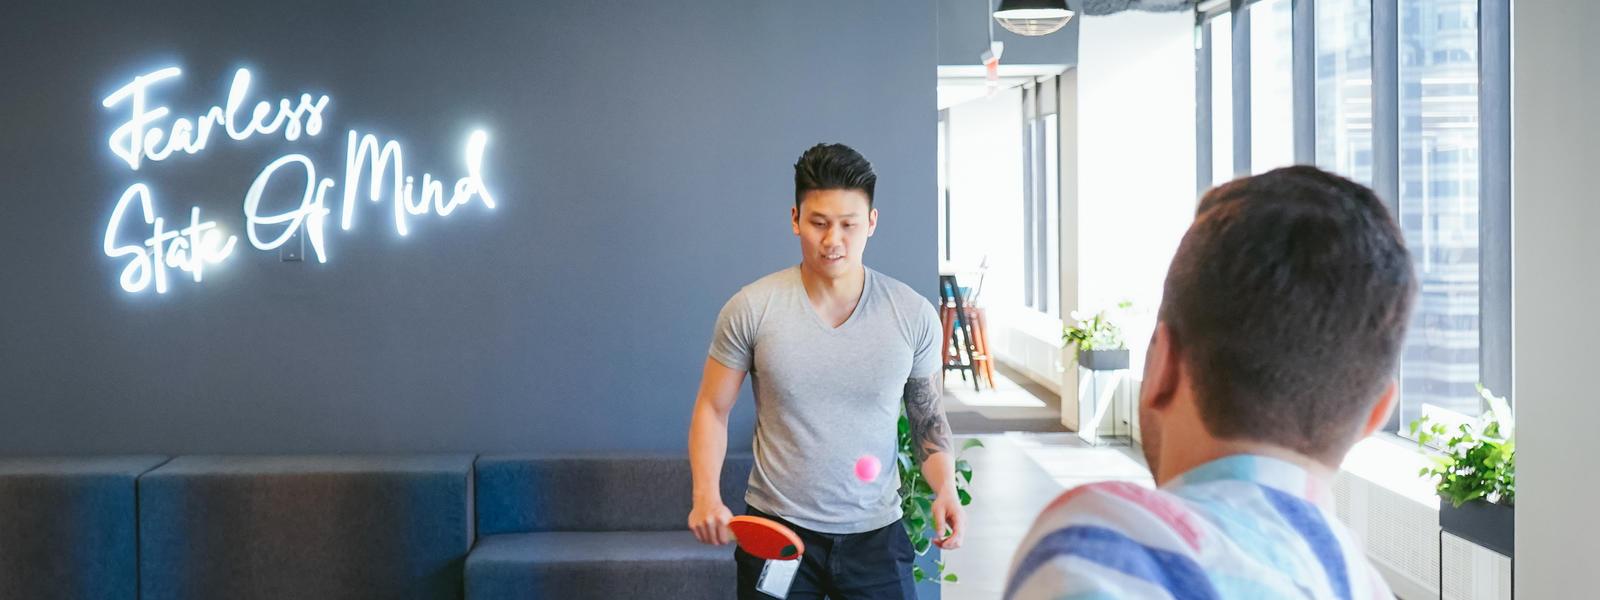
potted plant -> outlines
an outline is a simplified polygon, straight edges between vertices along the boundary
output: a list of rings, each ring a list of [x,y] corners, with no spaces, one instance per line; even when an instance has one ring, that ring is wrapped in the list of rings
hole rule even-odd
[[[1440,499],[1440,527],[1445,531],[1506,556],[1513,556],[1514,542],[1515,465],[1514,417],[1507,402],[1480,385],[1477,390],[1490,409],[1476,419],[1459,424],[1453,429],[1444,423],[1434,422],[1426,415],[1410,423],[1410,429],[1422,447],[1437,441],[1442,453],[1432,453],[1433,465],[1423,469],[1419,474],[1434,480]]]
[[[1104,371],[1126,369],[1129,364],[1129,352],[1124,341],[1120,327],[1111,321],[1106,310],[1102,310],[1086,318],[1076,311],[1070,314],[1075,322],[1064,330],[1063,341],[1074,348],[1074,359],[1084,368],[1095,371]],[[1126,310],[1131,306],[1131,302],[1124,301],[1118,304],[1117,309]]]
[[[908,418],[902,413],[898,423],[898,448],[897,465],[901,483],[899,493],[902,500],[903,523],[918,558],[918,563],[924,563],[934,540],[932,505],[936,494],[924,477],[916,459]],[[944,562],[935,556],[931,566],[934,572],[930,575],[921,564],[913,565],[913,576],[916,583],[921,584],[926,581],[955,583],[959,580],[956,574],[946,571]],[[957,493],[961,504],[966,507],[972,500],[969,489],[973,472],[971,465],[958,454],[955,463]],[[961,453],[973,448],[980,448],[984,445],[978,439],[969,439],[962,446]]]

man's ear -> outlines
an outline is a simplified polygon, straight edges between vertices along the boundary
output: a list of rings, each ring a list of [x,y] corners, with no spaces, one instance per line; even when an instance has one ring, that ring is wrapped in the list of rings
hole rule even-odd
[[[791,207],[791,224],[793,232],[796,236],[800,235],[798,218],[799,216],[798,207]]]
[[[1364,438],[1371,435],[1383,427],[1388,421],[1398,402],[1398,384],[1392,377],[1369,414],[1363,428],[1361,437]]]
[[[1152,410],[1163,410],[1170,406],[1177,393],[1182,380],[1183,362],[1179,352],[1179,344],[1171,327],[1164,322],[1157,322],[1146,355],[1144,371],[1144,379],[1141,385],[1141,405]]]
[[[875,231],[878,220],[878,210],[874,208],[869,211],[868,237],[871,237]]]

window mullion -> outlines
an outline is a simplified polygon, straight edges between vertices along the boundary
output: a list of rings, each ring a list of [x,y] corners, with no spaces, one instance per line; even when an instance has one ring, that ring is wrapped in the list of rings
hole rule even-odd
[[[1382,0],[1371,2],[1372,69],[1373,177],[1374,190],[1389,206],[1392,214],[1399,215],[1400,167],[1398,79],[1399,64],[1398,43],[1398,3]]]
[[[1250,12],[1242,0],[1236,0],[1232,14],[1231,53],[1232,121],[1233,177],[1248,176],[1252,171],[1251,101],[1251,30]]]
[[[1294,143],[1294,159],[1296,164],[1315,164],[1315,121],[1315,56],[1316,50],[1315,29],[1315,0],[1292,0],[1292,47]]]
[[[1511,359],[1512,328],[1511,213],[1511,49],[1510,42],[1511,0],[1479,0],[1479,76],[1480,194],[1479,223],[1480,378],[1486,387],[1513,401],[1514,380]]]
[[[1196,30],[1196,64],[1195,68],[1196,96],[1196,174],[1197,196],[1202,194],[1211,187],[1213,175],[1213,162],[1217,158],[1213,156],[1212,79],[1212,38],[1209,27],[1203,17],[1197,17]]]

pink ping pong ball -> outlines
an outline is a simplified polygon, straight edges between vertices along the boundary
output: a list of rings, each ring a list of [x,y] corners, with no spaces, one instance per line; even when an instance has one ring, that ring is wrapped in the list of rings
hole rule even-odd
[[[855,476],[863,482],[872,482],[877,478],[881,470],[881,464],[877,457],[870,455],[863,455],[857,461],[855,465]]]

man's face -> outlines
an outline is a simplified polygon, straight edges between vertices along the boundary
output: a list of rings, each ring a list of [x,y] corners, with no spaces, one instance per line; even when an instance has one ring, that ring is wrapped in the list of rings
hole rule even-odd
[[[816,274],[831,278],[840,277],[860,267],[867,240],[876,228],[877,211],[872,209],[865,193],[858,190],[813,190],[805,193],[799,207],[792,210],[792,223],[795,233],[801,240],[803,267]]]

